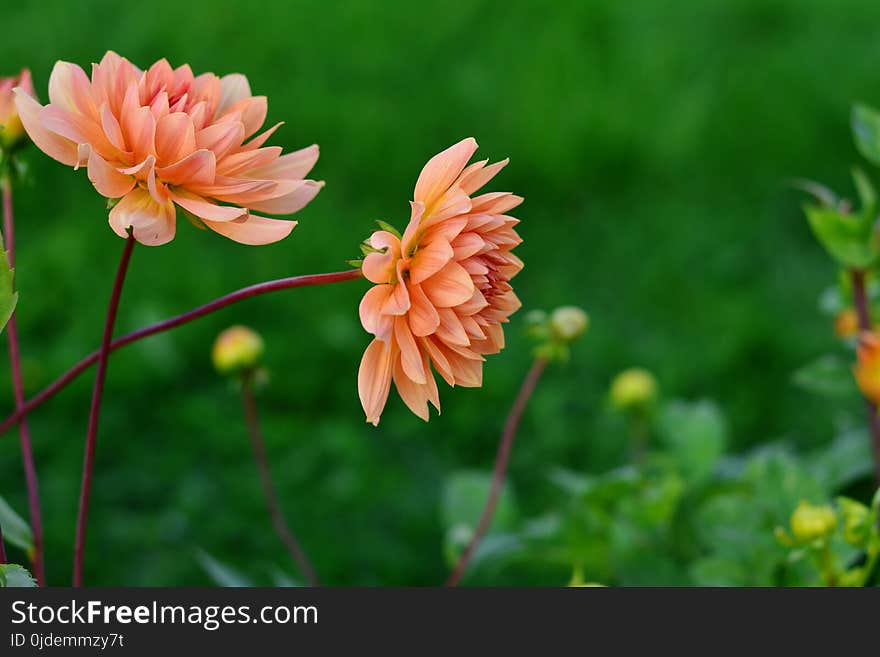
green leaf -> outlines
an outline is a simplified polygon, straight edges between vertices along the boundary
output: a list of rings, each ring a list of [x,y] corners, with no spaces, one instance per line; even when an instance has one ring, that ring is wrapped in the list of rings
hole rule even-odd
[[[810,469],[813,474],[828,491],[838,491],[851,484],[869,477],[873,470],[873,458],[870,445],[870,439],[866,430],[860,429],[842,433],[835,438],[830,445],[815,452],[809,460]]]
[[[13,564],[2,564],[0,567],[0,587],[17,588],[33,588],[37,586],[35,581],[27,569],[19,565]]]
[[[249,578],[231,566],[221,562],[203,550],[199,550],[196,554],[196,558],[201,566],[209,576],[218,586],[225,587],[248,587],[253,585]]]
[[[868,160],[876,165],[880,165],[880,113],[866,105],[856,104],[853,108],[851,120],[853,133],[856,146],[860,153]]]
[[[32,531],[28,523],[12,509],[6,501],[0,495],[0,529],[2,529],[3,538],[5,542],[21,549],[30,554],[34,548]]]
[[[490,474],[478,471],[458,471],[449,476],[444,486],[442,508],[444,524],[448,528],[462,526],[472,529],[476,527],[488,497],[492,478]],[[517,512],[513,494],[509,486],[505,483],[500,494],[489,531],[494,531],[513,528],[517,518]]]
[[[856,392],[856,388],[850,365],[836,355],[828,354],[818,358],[796,370],[792,376],[792,380],[795,385],[810,392],[829,397],[844,397],[851,396]]]
[[[843,213],[834,209],[812,206],[806,206],[804,210],[811,228],[817,239],[833,258],[846,267],[863,269],[871,266],[875,261],[877,254],[872,222],[863,217]]]
[[[853,167],[852,173],[854,184],[860,199],[862,211],[870,215],[874,215],[877,201],[877,192],[872,182],[866,173],[859,167]]]
[[[10,268],[7,253],[4,248],[2,238],[0,238],[0,332],[5,327],[12,315],[16,307],[18,299],[18,294],[14,288],[14,270]]]
[[[726,443],[726,426],[724,418],[716,405],[708,399],[696,402],[675,401],[665,405],[661,410],[659,421],[659,436],[681,468],[684,475],[698,478],[708,475],[714,468],[723,454]]]

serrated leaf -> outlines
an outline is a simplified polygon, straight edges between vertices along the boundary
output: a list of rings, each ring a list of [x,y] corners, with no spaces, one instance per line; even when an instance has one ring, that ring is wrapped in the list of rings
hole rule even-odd
[[[877,250],[874,238],[872,223],[859,216],[846,214],[834,209],[808,205],[805,210],[809,225],[817,239],[833,258],[846,267],[863,269],[872,265],[877,258]]]
[[[0,498],[0,528],[2,528],[3,539],[7,543],[30,553],[34,550],[33,539],[33,534],[30,525],[21,516],[17,514],[1,495]]]
[[[209,576],[218,586],[225,587],[248,587],[253,585],[249,578],[231,566],[218,560],[203,550],[198,550],[196,554],[196,558],[201,566]]]
[[[37,586],[36,582],[27,569],[17,564],[2,564],[0,567],[0,587],[11,588],[33,588]]]
[[[844,397],[853,395],[856,390],[850,365],[837,356],[828,354],[820,357],[796,370],[792,376],[792,381],[796,386],[813,393],[830,397]]]
[[[876,165],[880,165],[880,114],[874,109],[865,105],[858,104],[853,107],[851,121],[853,134],[856,146],[860,153],[868,160]]]

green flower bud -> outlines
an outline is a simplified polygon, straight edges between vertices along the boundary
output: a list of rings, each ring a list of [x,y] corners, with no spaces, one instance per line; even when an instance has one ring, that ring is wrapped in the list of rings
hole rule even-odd
[[[829,505],[822,505],[818,506],[812,505],[803,500],[791,515],[790,522],[792,533],[796,541],[804,543],[825,537],[832,533],[837,525],[837,517],[833,508]]]
[[[264,351],[264,343],[261,337],[254,331],[244,326],[233,326],[220,334],[214,344],[212,352],[212,361],[218,372],[225,375],[236,374],[255,369],[259,363]]]
[[[573,306],[562,306],[553,311],[550,318],[550,324],[554,333],[558,338],[567,342],[571,342],[585,333],[589,326],[589,318],[586,312],[580,308]]]
[[[613,380],[610,391],[610,399],[614,407],[620,410],[629,411],[643,409],[653,404],[657,397],[657,384],[653,375],[647,370],[640,368],[632,368],[619,373]]]
[[[870,532],[870,511],[868,507],[852,499],[842,497],[838,499],[838,504],[843,518],[844,538],[849,544],[855,547],[863,547],[869,538]]]

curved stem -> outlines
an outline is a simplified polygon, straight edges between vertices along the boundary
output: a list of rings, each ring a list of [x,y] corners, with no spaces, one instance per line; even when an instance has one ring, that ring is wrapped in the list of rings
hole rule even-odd
[[[865,331],[873,330],[870,315],[870,307],[866,288],[864,271],[855,269],[850,271],[854,303],[859,323],[860,330]],[[875,468],[875,482],[880,484],[880,418],[877,407],[869,400],[865,398],[868,420],[868,425],[872,440]]]
[[[500,440],[489,494],[474,534],[445,585],[451,587],[457,586],[465,572],[470,561],[484,535],[489,527],[500,496],[512,447],[521,417],[541,375],[547,364],[547,359],[540,357],[536,357],[529,372],[523,382],[517,397],[510,411]]]
[[[298,540],[284,518],[273,482],[265,449],[253,387],[253,372],[242,374],[241,387],[243,405],[250,439],[255,459],[259,472],[268,510],[275,530],[310,586],[319,586],[319,581],[316,571]]]
[[[40,504],[38,479],[35,466],[29,426],[26,416],[22,416],[18,422],[23,465],[27,491],[30,519],[34,545],[32,562],[35,580],[39,586],[45,586],[45,577],[42,521]],[[25,404],[23,379],[16,316],[13,312],[6,327],[16,411],[20,411]],[[2,181],[3,211],[3,227],[8,260],[10,268],[15,267],[15,241],[13,204],[11,180],[5,176]]]
[[[130,234],[126,241],[115,279],[106,317],[101,347],[98,353],[98,362],[90,410],[85,450],[81,491],[80,495],[74,554],[73,575],[73,587],[82,587],[88,513],[92,475],[103,391],[110,351],[110,346],[119,303],[132,252],[135,242],[134,237]]]
[[[294,288],[329,284],[362,278],[359,268],[345,271],[292,277],[259,283],[233,292],[192,310],[129,333],[113,341],[110,346],[110,353],[139,340],[173,329],[230,305],[249,298],[272,292]],[[95,351],[83,359],[42,391],[24,403],[23,407],[5,419],[0,425],[0,434],[6,431],[21,418],[50,399],[85,371],[98,360],[99,352]]]

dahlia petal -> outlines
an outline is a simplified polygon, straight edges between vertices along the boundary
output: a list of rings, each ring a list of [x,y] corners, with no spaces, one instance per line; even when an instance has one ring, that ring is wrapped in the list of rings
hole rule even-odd
[[[438,312],[422,290],[420,285],[412,283],[409,287],[411,306],[408,315],[410,327],[414,335],[419,336],[426,336],[434,333],[440,323],[440,317]]]
[[[453,344],[467,347],[470,343],[470,339],[467,334],[464,327],[455,311],[449,308],[437,308],[437,312],[440,320],[435,332],[436,336],[442,341],[451,345]]]
[[[471,316],[488,306],[489,304],[480,290],[475,288],[471,299],[463,304],[456,306],[455,311],[460,317]]]
[[[388,397],[392,376],[394,350],[391,344],[375,338],[366,350],[359,366],[358,379],[358,387],[359,397],[366,416],[367,422],[377,426]]]
[[[406,376],[414,382],[420,384],[426,383],[426,374],[423,367],[422,355],[410,329],[406,317],[401,316],[394,319],[394,337],[400,352],[401,365]]]
[[[246,214],[247,210],[243,208],[237,207],[219,205],[208,201],[203,198],[196,195],[181,191],[171,192],[171,197],[175,203],[187,211],[204,220],[208,220],[217,222],[230,221],[240,218]]]
[[[417,251],[410,264],[410,279],[413,284],[419,284],[441,270],[452,258],[454,254],[453,249],[447,241],[441,239],[430,242]]]
[[[216,168],[216,157],[212,150],[202,149],[193,152],[187,156],[171,165],[163,167],[157,167],[156,173],[164,181],[173,185],[190,185],[209,184],[214,181]]]
[[[441,270],[427,279],[422,284],[423,290],[434,305],[439,308],[449,308],[466,302],[472,297],[474,288],[473,281],[465,269],[458,263],[450,261]]]
[[[380,284],[371,288],[366,292],[359,305],[359,316],[363,327],[367,332],[378,336],[377,331],[380,325],[380,320],[382,316],[381,309],[388,297],[392,291],[392,285]]]
[[[388,298],[382,308],[382,313],[390,315],[404,315],[410,310],[410,299],[406,284],[399,276],[397,282],[393,287],[392,293]],[[397,263],[399,267],[401,263]]]
[[[160,204],[144,189],[137,187],[122,198],[112,209],[109,216],[109,223],[119,237],[127,237],[129,228],[133,228],[133,236],[138,242],[150,246],[160,245],[171,241],[175,234],[175,211],[172,203]]]
[[[246,175],[250,177],[264,179],[284,179],[299,180],[304,178],[309,173],[316,163],[320,153],[318,145],[314,145],[281,156],[273,162],[248,171]]]
[[[109,142],[117,149],[123,153],[126,149],[125,142],[121,127],[118,121],[110,110],[109,106],[106,103],[101,106],[100,115],[102,128]]]
[[[470,341],[477,340],[483,340],[487,337],[478,323],[470,316],[459,316],[459,320],[464,328],[468,336]]]
[[[484,240],[477,234],[472,232],[468,232],[459,235],[451,244],[454,251],[454,257],[456,261],[462,261],[480,252],[485,245]]]
[[[411,379],[407,374],[403,364],[402,359],[398,359],[394,366],[393,379],[398,392],[401,398],[410,410],[416,415],[425,421],[429,421],[429,410],[427,404],[429,397],[429,389],[427,381],[420,383]],[[436,391],[436,383],[434,388]]]
[[[78,148],[75,142],[49,131],[40,124],[39,114],[42,107],[38,102],[20,87],[16,87],[14,91],[17,112],[28,135],[38,148],[54,159],[68,166],[75,166],[78,161]]]
[[[279,122],[259,135],[250,140],[248,143],[241,146],[240,151],[245,151],[254,150],[262,146],[268,139],[279,127],[283,125],[283,122]]]
[[[464,192],[470,196],[480,189],[495,177],[509,162],[509,157],[501,161],[488,166],[482,166],[469,171],[464,172],[458,181],[458,184]]]
[[[267,100],[265,96],[255,96],[243,98],[235,103],[228,109],[227,114],[235,112],[241,112],[241,120],[245,127],[245,138],[249,137],[257,131],[265,121],[267,113]]]
[[[163,91],[157,94],[149,106],[152,113],[157,121],[166,116],[170,113],[169,97],[167,91]]]
[[[421,241],[427,243],[438,239],[442,239],[450,243],[457,238],[460,233],[468,226],[469,220],[469,216],[459,216],[461,217],[448,218],[442,221],[435,223],[432,219],[424,223],[422,227],[424,229],[421,236]],[[425,224],[430,224],[426,229]]]
[[[461,141],[431,158],[422,170],[415,187],[414,200],[422,202],[429,208],[447,190],[458,177],[477,148],[477,142],[472,138],[468,138]]]
[[[297,212],[308,204],[315,197],[325,184],[323,181],[301,180],[293,190],[283,195],[273,199],[252,203],[251,208],[257,211],[273,214],[289,214]]]
[[[224,157],[220,164],[219,171],[224,175],[232,176],[241,175],[245,172],[247,172],[245,177],[256,179],[260,178],[269,179],[273,177],[263,177],[255,175],[251,175],[251,170],[258,168],[271,163],[278,159],[281,154],[283,149],[278,146],[271,146],[258,149],[233,153]]]
[[[208,149],[213,151],[218,159],[240,144],[244,138],[244,125],[238,121],[230,121],[213,124],[196,133],[196,147],[200,149]]]
[[[234,73],[220,77],[220,99],[217,107],[215,113],[218,117],[223,115],[236,103],[243,99],[252,96],[248,78],[242,74]]]
[[[90,149],[88,160],[88,177],[96,189],[101,195],[111,199],[123,197],[131,191],[136,183],[133,176],[121,173],[109,164],[95,151]]]
[[[456,354],[449,354],[448,356],[453,375],[457,385],[464,387],[482,387],[482,382],[483,366],[482,361],[473,360],[461,357]]]
[[[123,114],[121,118],[121,125],[128,149],[133,153],[135,161],[142,161],[147,157],[155,154],[156,119],[148,107],[141,107],[130,113]]]
[[[49,81],[49,96],[51,104],[65,110],[75,112],[94,120],[97,116],[97,108],[91,90],[91,83],[83,69],[76,65],[68,62],[58,61],[54,66]]]
[[[420,223],[425,210],[425,206],[422,202],[411,201],[411,217],[401,239],[401,247],[404,253],[410,254],[414,250],[417,245],[417,240],[420,230]]]
[[[362,271],[365,277],[369,281],[377,284],[390,283],[394,275],[395,269],[395,261],[394,256],[390,253],[370,253],[365,256],[362,265]]]
[[[518,206],[524,201],[523,197],[504,192],[494,192],[481,195],[473,198],[471,212],[477,213],[500,214],[508,211]]]
[[[156,122],[155,145],[157,163],[161,166],[166,166],[177,162],[192,153],[196,148],[195,129],[191,117],[183,112],[173,112]]]
[[[451,370],[451,366],[446,356],[440,348],[431,337],[418,338],[421,345],[430,358],[436,371],[437,371],[449,386],[455,386],[455,380]]]
[[[241,244],[257,246],[273,243],[281,240],[287,237],[296,225],[297,221],[276,220],[249,214],[242,218],[231,221],[220,222],[205,220],[207,227],[221,235]]]
[[[431,225],[449,218],[468,213],[471,209],[471,200],[469,196],[457,187],[453,187],[441,196],[435,203],[431,205],[427,214],[430,215],[425,222],[425,226]]]

